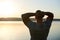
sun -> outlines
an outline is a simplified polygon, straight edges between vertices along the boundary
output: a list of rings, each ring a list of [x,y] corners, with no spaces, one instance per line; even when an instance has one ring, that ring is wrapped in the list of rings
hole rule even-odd
[[[8,2],[0,2],[0,17],[9,17],[13,16],[16,11],[16,9],[14,3],[12,2],[6,1]]]

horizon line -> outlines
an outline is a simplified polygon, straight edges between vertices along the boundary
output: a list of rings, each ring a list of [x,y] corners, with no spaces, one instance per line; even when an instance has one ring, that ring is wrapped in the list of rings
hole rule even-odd
[[[0,21],[22,21],[22,18],[0,18]],[[60,21],[60,19],[53,19],[53,21]],[[36,20],[33,18],[31,18],[31,20]]]

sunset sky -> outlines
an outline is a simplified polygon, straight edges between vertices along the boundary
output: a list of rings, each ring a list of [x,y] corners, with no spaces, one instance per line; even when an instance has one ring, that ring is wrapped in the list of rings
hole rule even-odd
[[[5,17],[3,18],[8,17],[21,17],[21,14],[28,12],[36,12],[36,10],[48,11],[54,13],[54,18],[59,18],[60,20],[60,13],[59,15],[60,11],[60,0],[0,0],[0,17]]]
[[[47,11],[52,12],[54,14],[54,18],[56,18],[60,19],[60,0],[0,0],[0,18],[14,17],[21,18],[21,15],[28,12],[36,12],[36,10]],[[28,28],[26,27],[22,21],[0,21],[0,40],[30,40],[30,36]],[[60,39],[60,29],[59,25],[60,27],[60,23],[58,20],[57,22],[53,21],[52,26],[50,30],[49,37],[48,35],[48,40],[51,39],[49,40],[53,39],[56,40]]]

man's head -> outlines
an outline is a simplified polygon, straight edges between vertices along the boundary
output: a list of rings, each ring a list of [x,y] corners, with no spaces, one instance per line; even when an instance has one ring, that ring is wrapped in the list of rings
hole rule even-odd
[[[45,17],[44,16],[44,14],[42,13],[45,13],[39,10],[37,10],[36,13],[35,18],[37,19]]]
[[[35,14],[35,18],[38,24],[39,22],[41,24],[43,20],[44,14],[45,13],[39,10],[37,10]]]

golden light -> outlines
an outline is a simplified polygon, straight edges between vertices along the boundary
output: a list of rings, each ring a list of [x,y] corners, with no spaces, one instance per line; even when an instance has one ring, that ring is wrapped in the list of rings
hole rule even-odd
[[[28,31],[27,33],[28,30],[25,26],[24,28],[25,24],[24,26],[22,22],[17,22],[19,21],[15,22],[17,21],[13,22],[15,21],[11,22],[13,21],[1,21],[0,24],[0,40],[12,40],[23,39],[24,36],[28,36]],[[25,33],[27,35],[22,35]]]
[[[3,1],[5,2],[0,2],[0,17],[9,17],[14,16],[17,10],[17,7],[15,6],[18,6],[13,3],[15,2],[7,1]]]

